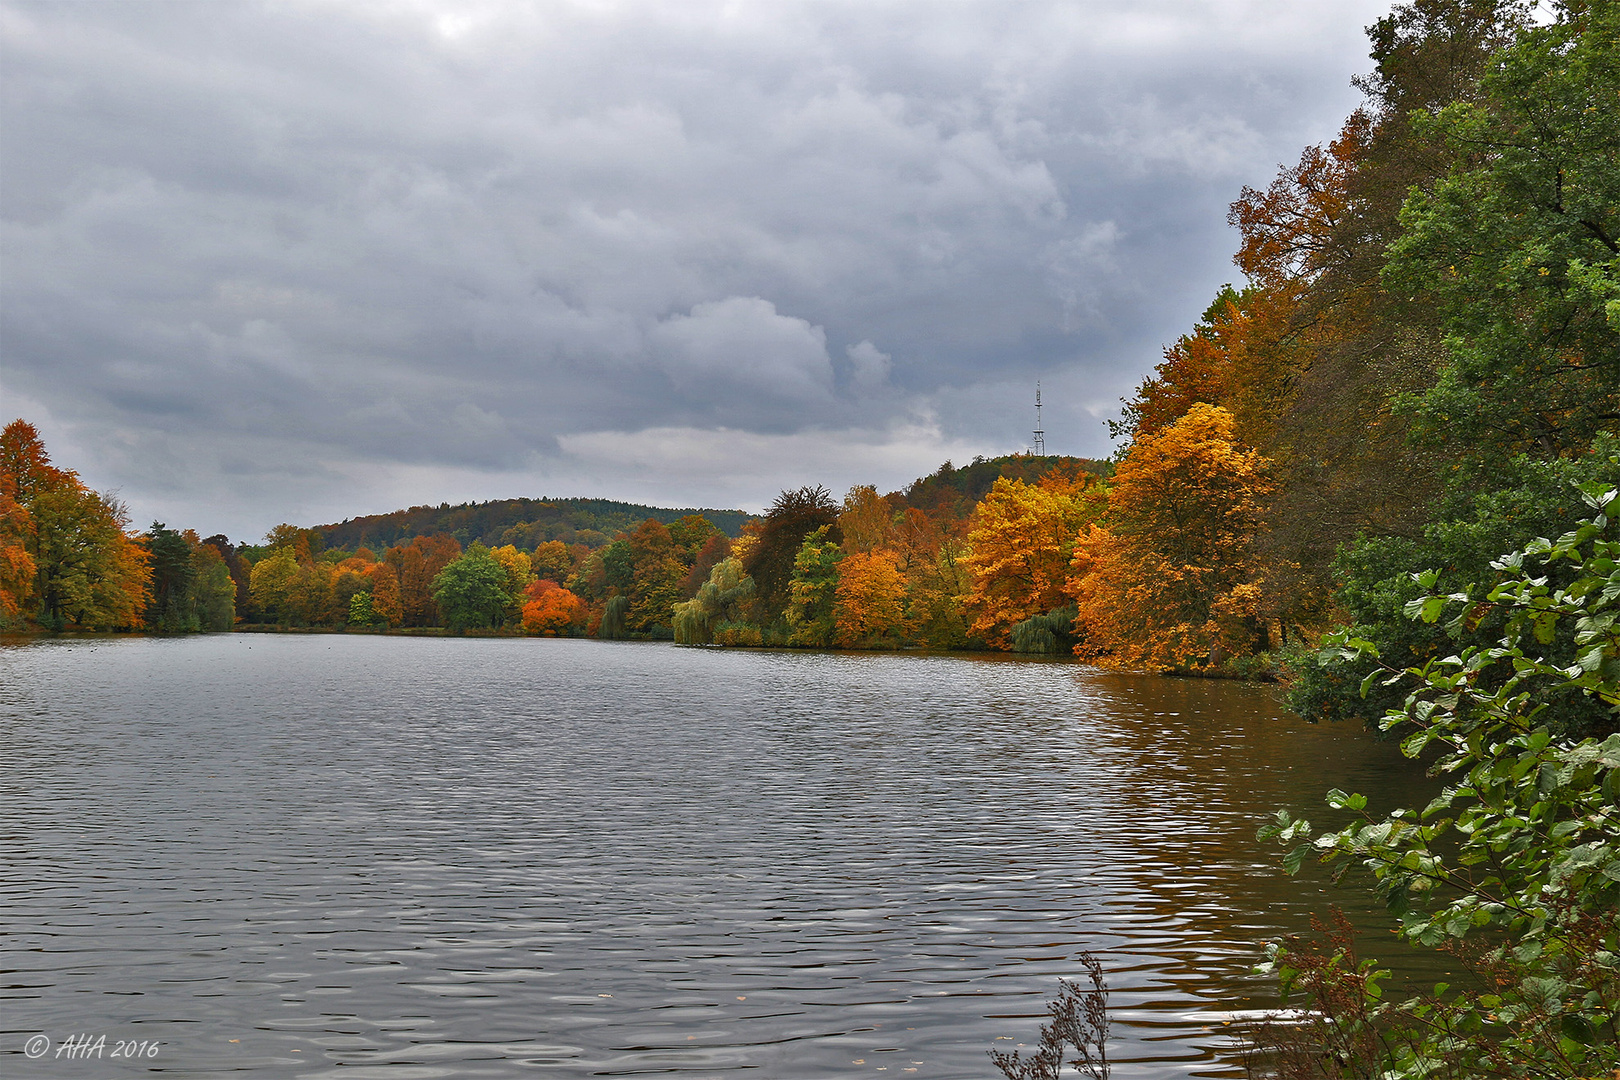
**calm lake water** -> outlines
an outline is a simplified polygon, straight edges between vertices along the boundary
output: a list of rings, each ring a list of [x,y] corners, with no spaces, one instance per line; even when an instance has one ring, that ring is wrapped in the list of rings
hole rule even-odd
[[[230,635],[176,639],[65,639],[0,647],[0,1074],[7,1077],[222,1076],[389,1078],[672,1075],[694,1077],[998,1077],[985,1051],[1033,1042],[1058,977],[1077,975],[1076,951],[1097,952],[1108,971],[1118,1080],[1240,1076],[1230,1014],[1275,1004],[1270,984],[1249,974],[1265,940],[1300,929],[1333,901],[1382,926],[1362,892],[1284,877],[1253,832],[1275,806],[1317,812],[1327,787],[1364,791],[1384,802],[1419,803],[1431,788],[1395,750],[1353,730],[1287,720],[1264,687],[1106,674],[1073,663],[928,656],[719,651],[596,641]],[[57,1051],[80,1032],[101,1052]],[[1410,966],[1378,936],[1368,952]],[[51,1049],[34,1061],[23,1050],[40,1035]]]

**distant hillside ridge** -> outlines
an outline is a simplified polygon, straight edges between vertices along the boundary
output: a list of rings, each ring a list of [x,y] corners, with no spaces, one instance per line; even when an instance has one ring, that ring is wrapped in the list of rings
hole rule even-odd
[[[552,539],[599,548],[651,518],[667,525],[687,515],[701,515],[732,539],[740,537],[743,525],[755,515],[739,510],[663,508],[596,498],[537,499],[521,498],[472,503],[419,506],[315,527],[329,548],[352,551],[364,546],[376,551],[423,536],[449,534],[464,546],[476,540],[492,547],[512,544],[526,551]],[[1051,471],[1065,469],[1087,472],[1106,478],[1112,474],[1111,462],[1057,455],[1043,457],[1022,454],[977,459],[959,468],[948,461],[932,474],[917,479],[889,498],[933,514],[965,518],[1001,476],[1032,483]]]
[[[977,456],[970,464],[958,467],[947,461],[933,474],[917,479],[900,492],[891,493],[890,499],[897,498],[906,506],[937,516],[966,517],[988,492],[997,480],[1004,477],[1032,484],[1050,472],[1061,470],[1085,472],[1108,480],[1113,474],[1113,462],[1060,455],[1036,456],[1029,454],[1016,454],[987,459]]]
[[[605,545],[621,532],[630,531],[649,518],[668,524],[690,514],[702,515],[729,537],[736,538],[751,515],[741,510],[671,509],[593,498],[540,499],[519,498],[453,505],[417,506],[388,513],[358,517],[334,524],[317,526],[328,547],[355,550],[364,545],[375,551],[422,536],[449,534],[464,546],[476,540],[490,547],[512,544],[526,550],[553,539],[595,547]]]

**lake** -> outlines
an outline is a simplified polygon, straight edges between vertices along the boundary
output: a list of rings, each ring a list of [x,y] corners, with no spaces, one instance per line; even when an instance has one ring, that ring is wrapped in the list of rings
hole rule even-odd
[[[1370,897],[1314,874],[1289,880],[1253,833],[1275,806],[1329,820],[1320,797],[1331,786],[1367,792],[1377,803],[1421,804],[1433,786],[1392,747],[1355,730],[1287,719],[1266,687],[1105,673],[1076,663],[999,657],[703,650],[637,642],[238,634],[181,638],[64,638],[0,646],[0,1073],[8,1077],[221,1076],[388,1078],[584,1076],[996,1078],[986,1050],[1033,1043],[1059,976],[1078,976],[1077,951],[1096,952],[1108,973],[1117,1080],[1241,1076],[1231,1013],[1274,1005],[1273,985],[1250,974],[1266,940],[1304,928],[1334,901],[1367,926],[1382,926]],[[1425,970],[1383,934],[1366,950],[1416,978]]]

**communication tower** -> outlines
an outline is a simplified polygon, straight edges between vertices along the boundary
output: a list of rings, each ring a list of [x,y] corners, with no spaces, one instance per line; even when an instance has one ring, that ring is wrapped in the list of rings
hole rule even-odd
[[[1044,442],[1044,433],[1041,420],[1041,393],[1040,384],[1038,381],[1035,401],[1036,415],[1036,424],[1033,433],[1033,455],[1039,457],[1046,457]]]

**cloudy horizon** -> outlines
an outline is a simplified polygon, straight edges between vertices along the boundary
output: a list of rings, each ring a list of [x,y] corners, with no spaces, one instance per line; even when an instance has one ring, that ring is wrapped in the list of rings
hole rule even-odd
[[[1101,458],[1112,452],[1105,421],[1236,271],[1225,210],[1243,185],[1263,186],[1306,145],[1330,139],[1359,98],[1349,79],[1368,68],[1364,31],[1389,5],[1228,2],[874,4],[0,3],[0,411],[36,423],[56,461],[126,500],[139,527],[154,519],[251,542],[281,521],[309,525],[414,505],[514,497],[600,497],[665,506],[761,509],[783,487],[869,483],[891,491],[941,464],[1024,449],[1042,383],[1048,451]]]

